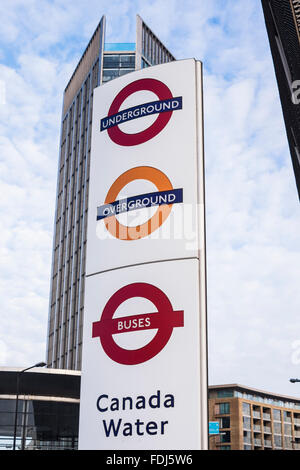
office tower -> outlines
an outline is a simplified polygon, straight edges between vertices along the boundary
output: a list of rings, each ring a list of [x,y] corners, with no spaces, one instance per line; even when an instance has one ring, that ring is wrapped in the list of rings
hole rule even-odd
[[[210,450],[300,450],[300,400],[294,397],[289,397],[273,393],[262,391],[236,384],[213,386],[209,386],[209,422],[219,422],[220,430],[218,435],[209,435]]]
[[[273,59],[285,124],[299,197],[300,199],[300,0],[262,0],[263,10]]]
[[[62,115],[55,218],[54,227],[53,252],[49,308],[47,348],[47,366],[54,368],[81,370],[82,330],[84,315],[84,298],[86,242],[90,157],[92,113],[92,100],[94,88],[110,80],[135,70],[150,66],[175,60],[173,56],[137,14],[136,29],[136,43],[113,44],[105,42],[105,17],[102,18],[81,58],[64,91]]]

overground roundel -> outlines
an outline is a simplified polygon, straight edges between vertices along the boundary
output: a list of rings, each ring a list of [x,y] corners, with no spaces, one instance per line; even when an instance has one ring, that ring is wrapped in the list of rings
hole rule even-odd
[[[125,172],[117,178],[108,191],[104,204],[97,208],[97,220],[103,220],[106,228],[115,238],[127,241],[137,240],[146,237],[159,228],[166,220],[170,214],[173,204],[183,202],[183,189],[174,189],[168,177],[161,171],[153,167],[142,166],[133,168]],[[158,206],[156,211],[152,217],[142,224],[135,226],[127,226],[120,223],[115,215],[138,208]],[[135,180],[147,180],[154,184],[157,188],[157,192],[130,197],[122,200],[117,200],[118,195],[125,186]]]
[[[99,337],[102,347],[108,357],[119,364],[128,365],[135,365],[140,364],[149,360],[156,356],[167,344],[172,334],[174,327],[184,327],[184,313],[182,310],[174,311],[171,303],[166,294],[157,287],[147,283],[140,282],[127,285],[123,287],[113,294],[105,306],[99,321],[93,323],[92,330],[92,338]],[[158,329],[153,339],[144,346],[137,349],[128,349],[120,347],[114,340],[113,335],[136,331],[150,330],[151,329]],[[113,318],[118,307],[126,300],[137,297],[141,297],[149,300],[156,308],[158,312]]]
[[[109,109],[107,118],[101,119],[101,131],[106,129],[111,140],[115,143],[122,146],[135,146],[146,142],[158,135],[168,123],[174,110],[182,109],[182,97],[174,98],[169,88],[162,82],[156,79],[148,78],[135,80],[123,88],[117,95],[113,101]],[[151,125],[141,132],[131,134],[123,132],[118,125],[123,122],[150,114],[158,114],[157,118]],[[120,112],[120,108],[123,103],[129,96],[138,91],[150,91],[157,95],[158,101],[140,105],[125,111]],[[116,119],[110,127],[109,122],[113,120],[112,117]],[[125,120],[121,117],[126,115]]]

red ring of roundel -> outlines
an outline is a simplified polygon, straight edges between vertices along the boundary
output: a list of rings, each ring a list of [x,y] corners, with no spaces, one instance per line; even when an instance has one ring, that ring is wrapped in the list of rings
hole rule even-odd
[[[135,146],[146,142],[160,133],[169,121],[172,115],[172,111],[165,111],[167,112],[160,113],[154,123],[143,131],[133,134],[126,133],[120,130],[118,126],[115,126],[108,129],[108,133],[112,141],[118,145],[127,146]],[[121,106],[127,97],[134,93],[134,92],[147,90],[156,94],[159,100],[164,100],[174,98],[169,88],[159,80],[147,78],[138,80],[131,83],[122,89],[118,94],[111,105],[108,113],[108,117],[118,113]]]
[[[158,288],[150,284],[144,283],[134,283],[124,287],[119,290],[110,298],[105,307],[102,314],[101,321],[107,321],[112,320],[114,313],[121,304],[130,298],[139,297],[145,298],[152,302],[161,314],[161,326],[152,340],[143,347],[135,350],[127,350],[121,347],[116,344],[109,329],[103,329],[100,336],[100,340],[103,348],[107,355],[116,362],[125,365],[136,365],[147,361],[157,355],[165,346],[168,342],[171,336],[173,330],[173,326],[170,321],[173,311],[171,303],[165,293]]]

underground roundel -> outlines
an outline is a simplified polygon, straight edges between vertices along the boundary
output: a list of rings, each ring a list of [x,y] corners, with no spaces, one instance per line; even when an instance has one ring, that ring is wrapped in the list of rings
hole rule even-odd
[[[182,97],[173,97],[172,93],[168,87],[162,82],[156,79],[148,78],[140,79],[130,83],[121,90],[114,99],[111,105],[107,116],[100,121],[100,132],[106,131],[113,142],[121,146],[134,146],[142,144],[157,136],[165,127],[171,118],[173,112],[182,108]],[[119,127],[120,124],[136,119],[155,114],[158,116],[151,125],[138,133],[125,133]],[[139,91],[148,91],[152,92],[157,96],[158,100],[140,104],[136,106],[126,109],[120,111],[121,106],[128,97]]]
[[[171,303],[166,295],[157,287],[147,283],[134,283],[123,287],[116,292],[108,301],[104,309],[100,320],[93,323],[92,334],[93,338],[98,337],[106,354],[114,361],[120,364],[129,365],[133,365],[140,364],[149,360],[156,356],[167,344],[172,334],[174,327],[184,327],[184,313],[182,310],[178,311],[174,311]],[[112,335],[120,334],[127,332],[149,330],[152,329],[158,329],[152,340],[143,347],[136,349],[125,349],[116,344]],[[153,303],[157,310],[155,313],[143,314],[113,318],[118,307],[127,300],[136,297],[141,297],[147,299]]]

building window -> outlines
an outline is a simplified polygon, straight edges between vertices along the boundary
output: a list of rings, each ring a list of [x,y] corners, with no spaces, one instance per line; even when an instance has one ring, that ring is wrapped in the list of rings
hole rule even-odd
[[[103,58],[103,71],[102,82],[105,83],[115,78],[119,77],[135,70],[135,54],[105,54]]]
[[[274,444],[276,448],[281,448],[282,446],[282,437],[277,435],[274,435]]]
[[[224,398],[233,397],[233,391],[231,390],[218,390],[217,393],[217,397],[220,398]]]
[[[243,429],[250,430],[251,430],[251,418],[249,417],[243,417]]]
[[[281,422],[281,410],[277,409],[273,409],[273,419],[274,421],[278,421]]]
[[[231,435],[230,431],[225,431],[220,434],[220,442],[223,443],[229,443],[231,439]]]
[[[222,417],[220,420],[220,427],[223,429],[229,429],[230,427],[230,417]]]
[[[243,415],[248,416],[252,415],[251,414],[250,410],[251,410],[250,404],[246,403],[244,403],[243,401],[242,406]]]
[[[283,411],[283,416],[285,424],[286,423],[291,423],[291,412]]]
[[[284,427],[284,434],[287,436],[292,436],[292,425],[290,424],[286,424],[285,422]]]
[[[249,431],[243,431],[243,440],[244,444],[251,444],[251,432]]]
[[[231,446],[229,445],[223,445],[225,446],[220,446],[219,449],[223,451],[224,450],[231,450]]]
[[[215,414],[219,415],[220,414],[230,414],[230,403],[225,402],[223,403],[216,404],[215,413]]]
[[[274,422],[273,425],[274,433],[277,434],[281,434],[281,423],[278,422]]]

